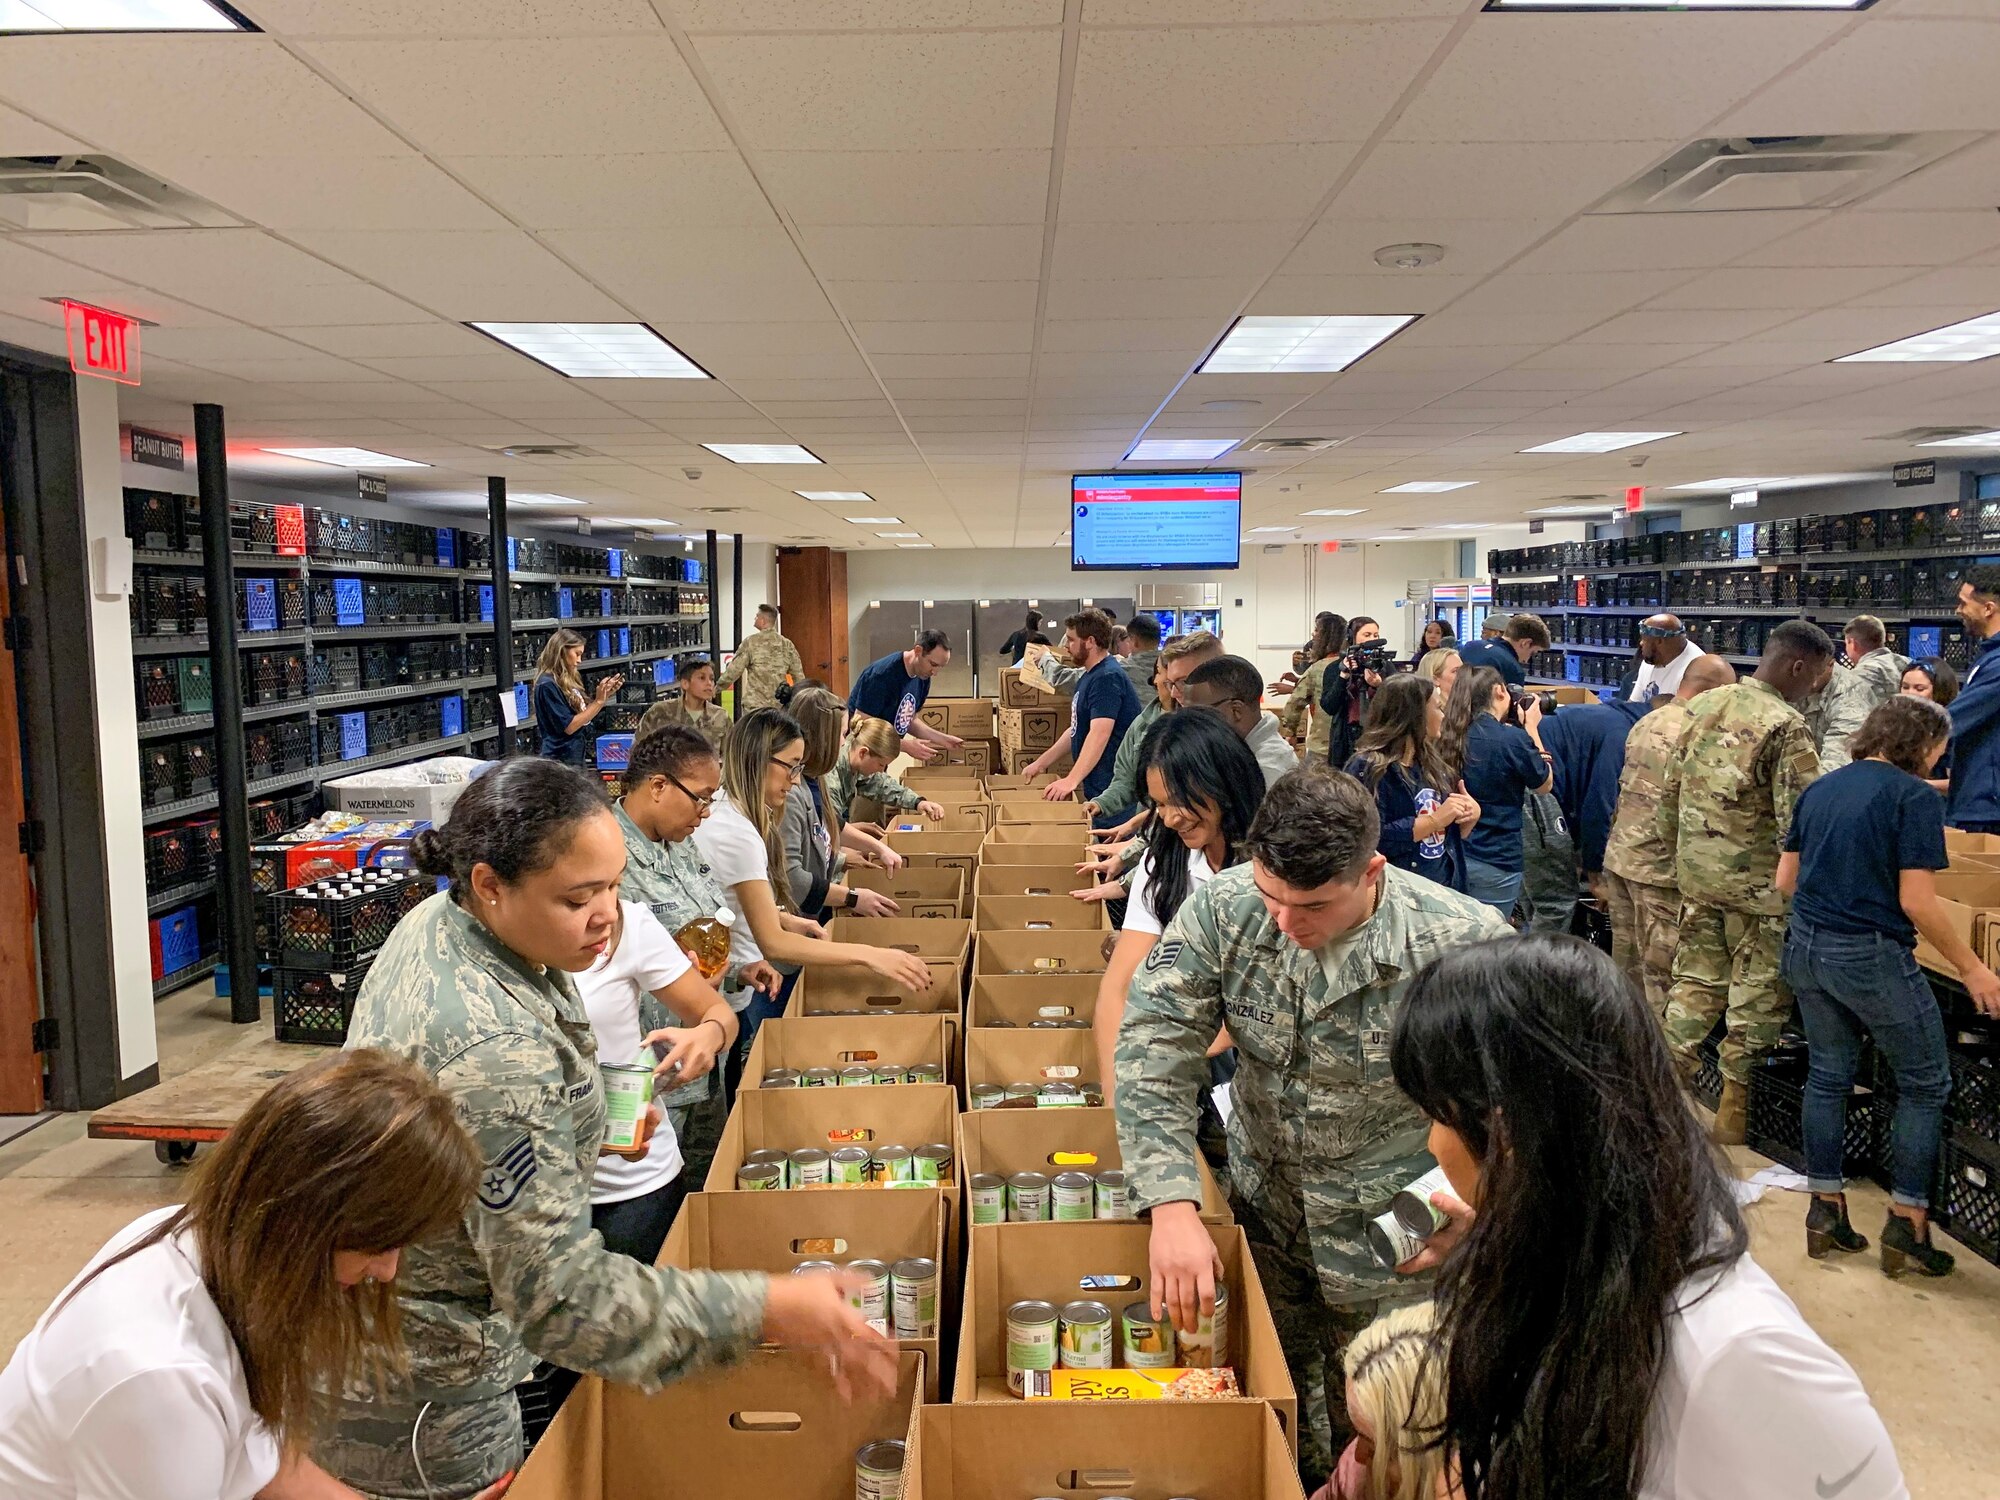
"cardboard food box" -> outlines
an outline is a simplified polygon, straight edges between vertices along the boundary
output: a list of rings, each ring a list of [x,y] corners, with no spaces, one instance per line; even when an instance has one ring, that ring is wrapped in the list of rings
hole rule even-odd
[[[853,888],[873,890],[897,900],[903,917],[925,919],[970,917],[970,874],[964,869],[906,867],[894,872],[866,869],[852,869],[842,876],[842,882]]]
[[[1030,769],[1047,751],[1024,747],[1002,747],[1000,769],[1011,776],[1024,777]],[[1067,745],[1061,745],[1056,760],[1051,763],[1054,773],[1068,772],[1072,764],[1072,753]],[[1030,779],[1040,780],[1040,775]]]
[[[1954,828],[1946,827],[1945,836],[1947,850],[1949,854],[2000,855],[2000,835],[1973,833]]]
[[[982,844],[978,860],[983,864],[1049,866],[1067,863],[1073,868],[1084,859],[1090,846],[1084,840],[1067,838],[1067,825],[1015,824],[995,826],[1010,829],[1026,837],[994,839],[990,833]]]
[[[1003,803],[1026,804],[1041,804],[1045,802],[1044,790],[1058,778],[1051,774],[1042,774],[1030,778],[1020,777],[1004,778],[1014,782],[1028,781],[1035,785],[1009,786],[989,784],[987,796],[996,809]]]
[[[1026,1029],[1036,1020],[1093,1019],[1102,973],[1070,973],[1055,975],[974,975],[966,1023],[971,1028]]]
[[[1555,702],[1559,705],[1573,705],[1592,704],[1599,701],[1596,692],[1588,687],[1574,686],[1560,686],[1553,689]]]
[[[965,1032],[965,1065],[960,1096],[969,1110],[971,1085],[1061,1082],[1077,1084],[1101,1083],[1101,1067],[1093,1031],[1073,1029],[1006,1030],[986,1028]]]
[[[1045,773],[1031,777],[1012,775],[995,775],[987,779],[988,795],[996,797],[1001,793],[1038,793],[1059,778],[1054,775]]]
[[[1277,1412],[1256,1401],[1124,1402],[1098,1409],[1076,1402],[930,1405],[920,1410],[906,1465],[902,1500],[1020,1500],[1033,1496],[1203,1497],[1210,1500],[1303,1500],[1296,1460]]]
[[[1057,735],[1068,730],[1068,717],[1060,708],[1050,706],[1033,708],[1002,707],[998,714],[998,737],[1003,747],[1045,749],[1055,742]]]
[[[941,831],[929,829],[892,832],[889,837],[890,846],[903,856],[911,868],[953,868],[971,871],[977,867],[986,835],[969,831]]]
[[[1989,967],[2000,960],[2000,872],[1990,873],[1950,868],[1936,875],[1935,882],[1944,916],[1954,930]],[[1955,972],[1945,957],[1919,934],[1916,955],[1919,962],[1947,973]]]
[[[953,1142],[957,1108],[957,1091],[949,1085],[903,1085],[894,1087],[745,1090],[739,1093],[726,1123],[704,1188],[711,1193],[738,1192],[736,1173],[750,1152],[761,1150],[833,1149],[845,1145],[919,1145]],[[873,1185],[788,1189],[792,1197],[826,1193],[869,1193],[886,1189]],[[947,1199],[957,1200],[957,1170],[945,1185]]]
[[[893,1014],[865,1017],[777,1017],[764,1021],[752,1045],[742,1081],[745,1089],[759,1088],[766,1073],[773,1069],[839,1068],[857,1064],[908,1066],[924,1062],[941,1066],[947,1081],[956,1075],[958,1021],[953,1015]]]
[[[1069,849],[1080,849],[1089,846],[1091,830],[1086,820],[1075,815],[1047,817],[1031,812],[1019,817],[1007,817],[1007,813],[1025,808],[1050,808],[1060,815],[1067,804],[1035,803],[995,803],[996,820],[983,842],[985,847],[1036,844],[1059,846]]]
[[[978,900],[996,897],[1061,897],[1073,890],[1085,888],[1087,877],[1077,874],[1074,861],[1040,865],[1000,864],[982,865],[971,878],[975,909]]]
[[[832,1260],[842,1264],[869,1258],[890,1263],[909,1257],[931,1257],[942,1267],[958,1262],[944,1244],[950,1218],[939,1191],[904,1190],[889,1194],[694,1193],[688,1196],[669,1233],[657,1263],[687,1270],[756,1271],[787,1277],[804,1261]],[[936,1401],[940,1394],[939,1338],[900,1341],[924,1357],[926,1399]],[[939,1287],[940,1336],[960,1312],[957,1284]]]
[[[961,784],[971,789],[968,795],[977,795],[984,790],[984,781],[980,774],[965,767],[938,760],[927,763],[914,763],[897,774],[897,778],[905,785],[926,795],[934,795],[929,789]]]
[[[932,972],[934,986],[950,986],[954,993],[963,994],[973,924],[966,919],[873,918],[844,915],[835,917],[827,928],[832,941],[895,949],[922,958]]]
[[[885,810],[884,816],[877,820],[885,833],[960,832],[986,832],[990,825],[990,804],[982,802],[957,802],[945,807],[943,817],[936,819],[916,810]]]
[[[1074,800],[1049,801],[1037,798],[1030,800],[1008,800],[994,803],[995,826],[1011,824],[1077,825],[1087,828],[1088,822],[1082,803]]]
[[[973,922],[976,931],[1108,931],[1107,903],[1081,901],[1066,894],[1052,895],[989,896],[976,899]]]
[[[863,967],[805,966],[783,1013],[786,1018],[827,1017],[859,1019],[881,1015],[960,1015],[963,1003],[962,985],[949,977],[920,994],[911,992]]]
[[[1012,975],[1035,976],[1102,973],[1107,966],[1102,950],[1102,931],[1039,931],[1031,932],[979,932],[974,939],[972,973],[976,975]]]
[[[1025,674],[1022,668],[1009,667],[1001,670],[998,705],[1002,709],[1039,709],[1062,705],[1063,696],[1046,687],[1037,675]]]
[[[868,1442],[906,1437],[921,1403],[927,1378],[921,1355],[912,1349],[899,1355],[899,1381],[894,1396],[860,1395],[852,1404],[842,1399],[827,1376],[825,1357],[817,1350],[759,1349],[735,1365],[673,1382],[651,1396],[592,1377],[579,1382],[508,1491],[513,1500],[704,1500],[733,1493],[784,1495],[789,1500],[852,1500],[856,1488],[855,1455]]]
[[[980,1173],[1008,1176],[1024,1171],[1053,1172],[1072,1167],[1086,1171],[1123,1167],[1113,1109],[1109,1107],[1020,1107],[970,1111],[959,1115],[957,1163],[961,1183]],[[1201,1217],[1212,1224],[1233,1223],[1233,1213],[1205,1161],[1196,1157],[1202,1192]]]
[[[972,1226],[970,1230],[957,1365],[952,1385],[954,1405],[994,1401],[1021,1406],[1006,1380],[1006,1308],[1020,1300],[1041,1300],[1060,1305],[1086,1297],[1111,1304],[1115,1321],[1124,1306],[1150,1294],[1149,1225],[1133,1221],[1090,1221]],[[1206,1224],[1215,1244],[1228,1293],[1228,1364],[1235,1369],[1242,1395],[1189,1406],[1270,1403],[1290,1444],[1296,1438],[1297,1400],[1271,1314],[1244,1232],[1233,1224]]]
[[[945,755],[948,764],[963,766],[976,770],[982,777],[998,768],[1000,749],[998,741],[989,737],[967,737],[959,748],[946,750]]]

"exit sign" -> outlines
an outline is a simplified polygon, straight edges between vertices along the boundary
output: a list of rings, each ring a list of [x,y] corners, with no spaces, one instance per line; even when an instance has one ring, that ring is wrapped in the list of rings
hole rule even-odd
[[[1643,510],[1645,494],[1645,486],[1633,486],[1627,488],[1624,493],[1624,511],[1628,514],[1636,514]]]
[[[137,386],[140,382],[140,323],[132,317],[64,299],[63,304],[70,365],[75,372]]]

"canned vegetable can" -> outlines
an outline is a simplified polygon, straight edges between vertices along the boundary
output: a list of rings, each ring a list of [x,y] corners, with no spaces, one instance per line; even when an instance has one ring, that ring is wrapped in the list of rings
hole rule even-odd
[[[613,1150],[632,1150],[637,1146],[653,1095],[654,1075],[650,1068],[608,1064],[600,1066],[606,1117],[604,1145]]]
[[[1065,1082],[1051,1082],[1041,1086],[1038,1091],[1038,1103],[1040,1107],[1080,1107],[1084,1104],[1082,1092],[1076,1085]]]
[[[1215,1286],[1213,1312],[1200,1317],[1195,1329],[1175,1331],[1180,1365],[1191,1369],[1219,1369],[1228,1366],[1228,1300],[1226,1286],[1219,1279]]]
[[[747,1162],[737,1169],[737,1187],[744,1191],[774,1191],[783,1189],[785,1184],[783,1169],[773,1164]]]
[[[1059,1317],[1056,1306],[1048,1302],[1028,1300],[1010,1305],[1007,1314],[1006,1362],[1009,1386],[1015,1395],[1024,1396],[1033,1376],[1046,1374],[1056,1367]]]
[[[1031,1082],[1018,1082],[1005,1085],[1005,1101],[1010,1102],[1027,1101],[1034,1102],[1039,1100],[1041,1089],[1039,1085]]]
[[[1007,1221],[1007,1180],[998,1174],[980,1173],[972,1176],[968,1184],[971,1223],[975,1225],[997,1224]]]
[[[1066,1171],[1055,1176],[1050,1183],[1051,1218],[1056,1221],[1075,1221],[1091,1219],[1094,1214],[1094,1187],[1091,1175],[1080,1171]]]
[[[1059,1337],[1059,1356],[1061,1367],[1071,1369],[1110,1369],[1113,1363],[1112,1314],[1107,1304],[1091,1301],[1077,1301],[1065,1305],[1060,1312]]]
[[[950,1145],[942,1143],[929,1143],[917,1147],[912,1154],[913,1169],[912,1180],[927,1183],[939,1183],[949,1180],[953,1174],[953,1152]]]
[[[853,1262],[847,1267],[849,1271],[867,1278],[867,1284],[858,1291],[849,1293],[848,1299],[854,1310],[878,1332],[886,1336],[890,1331],[892,1274],[890,1265],[882,1260],[865,1259]]]
[[[871,1158],[867,1148],[848,1146],[834,1151],[830,1156],[831,1181],[837,1184],[850,1185],[867,1183],[870,1179]]]
[[[830,1154],[823,1149],[808,1147],[791,1152],[789,1158],[788,1181],[792,1187],[827,1184],[831,1179]]]
[[[1423,1247],[1425,1239],[1402,1221],[1393,1209],[1372,1220],[1366,1227],[1365,1236],[1375,1260],[1385,1269],[1391,1269],[1415,1256]]]
[[[855,1459],[855,1500],[902,1500],[905,1444],[902,1440],[884,1440],[868,1443],[858,1450]]]
[[[876,1074],[873,1068],[863,1065],[850,1065],[840,1069],[837,1076],[837,1083],[842,1087],[861,1086],[873,1086],[876,1082]]]
[[[1149,1302],[1143,1299],[1129,1304],[1124,1308],[1121,1320],[1121,1333],[1126,1366],[1133,1369],[1172,1368],[1177,1356],[1175,1333],[1166,1316],[1154,1317]]]
[[[995,1108],[1007,1098],[1007,1091],[1003,1086],[995,1084],[977,1084],[970,1087],[969,1094],[971,1107],[974,1111]]]
[[[1120,1169],[1104,1169],[1095,1175],[1094,1218],[1106,1220],[1122,1220],[1130,1217],[1124,1172]]]
[[[1008,1179],[1007,1202],[1007,1218],[1009,1222],[1040,1222],[1050,1219],[1050,1181],[1046,1175],[1035,1172],[1016,1173]]]
[[[809,1260],[801,1262],[793,1268],[791,1275],[805,1275],[836,1271],[840,1268],[836,1262],[829,1260]]]
[[[1397,1193],[1391,1201],[1390,1211],[1401,1224],[1420,1239],[1426,1239],[1446,1224],[1446,1218],[1431,1202],[1432,1193],[1452,1191],[1451,1183],[1441,1167],[1436,1167]]]
[[[837,1071],[829,1067],[818,1067],[805,1070],[801,1077],[801,1085],[805,1087],[824,1087],[837,1086],[839,1079]]]
[[[779,1175],[778,1187],[786,1188],[792,1185],[790,1174],[790,1155],[787,1151],[771,1150],[759,1150],[745,1154],[745,1164],[755,1166],[771,1166],[776,1168]]]
[[[898,1339],[932,1339],[938,1336],[939,1267],[933,1258],[913,1257],[896,1262],[892,1270],[893,1327]]]
[[[883,1145],[875,1148],[871,1156],[870,1173],[871,1180],[891,1183],[913,1181],[915,1170],[913,1156],[909,1148],[898,1145]]]
[[[877,1085],[900,1085],[906,1081],[905,1071],[899,1066],[882,1064],[873,1069],[873,1083]]]
[[[938,1085],[944,1082],[943,1070],[940,1064],[933,1063],[920,1063],[910,1066],[905,1075],[908,1082],[914,1084],[927,1084]]]
[[[797,1088],[800,1084],[800,1074],[795,1070],[782,1068],[768,1070],[761,1081],[764,1088]]]

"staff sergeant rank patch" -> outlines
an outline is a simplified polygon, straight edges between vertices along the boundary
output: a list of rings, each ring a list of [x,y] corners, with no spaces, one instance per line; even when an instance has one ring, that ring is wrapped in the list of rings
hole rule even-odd
[[[1172,966],[1177,960],[1184,947],[1183,940],[1175,939],[1156,943],[1147,955],[1144,966],[1147,972],[1154,972]]]
[[[487,1164],[481,1175],[477,1195],[482,1206],[492,1212],[504,1212],[514,1204],[522,1191],[538,1170],[530,1137],[525,1133],[505,1149],[497,1159]]]

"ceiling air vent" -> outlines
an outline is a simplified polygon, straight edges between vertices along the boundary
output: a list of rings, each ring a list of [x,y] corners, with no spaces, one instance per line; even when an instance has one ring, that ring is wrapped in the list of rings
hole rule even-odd
[[[486,450],[508,457],[565,460],[587,457],[602,457],[579,445],[559,444],[514,444]]]
[[[0,227],[33,231],[114,231],[151,228],[238,227],[243,221],[108,156],[67,155],[0,158]]]
[[[1994,428],[1990,425],[1982,426],[1922,427],[1882,436],[1879,440],[1915,445],[1930,445],[1991,432]]]
[[[1259,439],[1241,445],[1237,451],[1276,454],[1294,454],[1320,451],[1337,445],[1342,439],[1331,437],[1295,437]]]
[[[1979,137],[1976,133],[1943,131],[1899,134],[1776,136],[1713,138],[1695,141],[1614,194],[1592,213],[1607,214],[1824,209],[1845,205],[1917,170]]]

